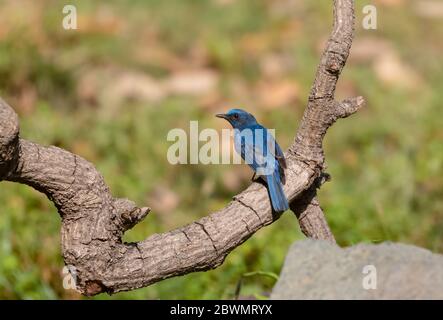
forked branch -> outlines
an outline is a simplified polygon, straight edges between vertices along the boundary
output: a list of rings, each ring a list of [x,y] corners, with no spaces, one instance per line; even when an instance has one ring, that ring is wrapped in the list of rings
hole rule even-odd
[[[138,243],[122,243],[123,233],[145,218],[151,209],[137,207],[132,201],[125,199],[114,199],[102,176],[91,163],[76,155],[56,147],[47,147],[19,138],[18,116],[2,99],[0,105],[0,179],[26,184],[47,195],[57,208],[62,220],[62,253],[66,264],[76,268],[77,287],[84,295],[93,295],[104,292],[111,293],[139,288],[170,277],[215,268],[222,264],[227,255],[261,228],[274,222],[280,217],[272,213],[267,191],[261,184],[254,183],[236,197],[224,208],[186,226],[160,234],[155,234]],[[363,98],[353,98],[340,103],[334,100],[334,93],[337,80],[349,54],[353,33],[354,16],[352,0],[335,0],[334,5],[334,28],[320,62],[304,116],[293,144],[286,153],[288,166],[285,192],[291,203],[291,209],[298,215],[302,231],[309,237],[334,240],[315,196],[317,186],[322,177],[324,160],[322,142],[327,129],[339,118],[347,117],[363,106]]]

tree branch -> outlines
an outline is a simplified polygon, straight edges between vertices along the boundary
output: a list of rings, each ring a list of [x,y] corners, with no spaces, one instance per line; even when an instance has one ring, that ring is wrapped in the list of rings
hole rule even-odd
[[[167,278],[215,268],[222,264],[227,255],[261,228],[274,222],[280,217],[272,212],[266,188],[258,183],[254,183],[236,197],[224,208],[186,226],[160,234],[155,234],[138,243],[122,243],[123,233],[145,218],[150,208],[139,208],[130,200],[113,198],[102,176],[91,163],[80,157],[57,147],[46,147],[19,138],[19,128],[17,114],[0,98],[0,179],[26,184],[45,194],[55,204],[62,219],[61,237],[62,241],[62,253],[66,264],[76,268],[77,287],[84,295],[93,295],[104,292],[111,293],[139,288]],[[286,154],[288,167],[286,173],[287,181],[284,189],[293,210],[299,218],[302,231],[310,237],[334,240],[315,196],[318,180],[322,175],[324,161],[322,141],[328,127],[339,118],[348,116],[358,110],[363,104],[363,98],[356,98],[337,103],[333,99],[336,82],[348,56],[352,38],[354,17],[352,0],[335,0],[334,5],[334,29],[320,63],[304,116],[294,142]]]
[[[317,189],[324,183],[330,180],[329,174],[322,174],[311,186],[311,187],[302,193],[295,199],[291,202],[290,207],[297,217],[298,218],[301,230],[306,236],[315,239],[326,240],[334,244],[336,243],[335,239],[326,220],[317,198]]]
[[[293,154],[295,158],[305,162],[315,171],[315,176],[320,177],[324,167],[324,156],[322,143],[327,130],[337,119],[347,117],[359,110],[365,103],[363,97],[356,97],[347,99],[342,102],[336,102],[334,98],[335,88],[341,72],[344,67],[351,48],[354,31],[354,5],[353,0],[334,0],[334,22],[333,29],[321,58],[310,94],[307,106],[294,142],[288,152]],[[298,201],[291,203],[291,208],[298,218],[302,232],[309,237],[317,239],[325,239],[335,244],[335,240],[316,197],[316,187],[315,185],[298,197]]]

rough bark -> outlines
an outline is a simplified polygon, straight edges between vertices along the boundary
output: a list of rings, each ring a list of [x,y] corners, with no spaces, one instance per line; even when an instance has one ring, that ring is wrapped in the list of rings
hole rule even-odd
[[[138,243],[122,243],[123,233],[145,218],[151,209],[146,207],[140,208],[128,199],[117,199],[113,197],[102,176],[91,163],[76,155],[56,147],[47,147],[19,138],[19,127],[17,114],[4,101],[0,99],[0,180],[12,181],[28,185],[45,194],[55,204],[62,219],[61,237],[64,262],[76,269],[77,289],[85,295],[93,295],[104,292],[111,293],[139,288],[167,278],[215,268],[222,264],[227,255],[261,228],[274,222],[280,217],[272,212],[266,188],[257,182],[238,195],[224,208],[186,226],[160,234],[155,234]],[[335,86],[349,53],[353,35],[354,13],[352,0],[335,0],[334,5],[334,28],[320,62],[304,116],[293,144],[286,153],[287,164],[285,192],[291,204],[291,208],[299,219],[302,231],[309,237],[335,241],[316,198],[316,190],[323,177],[324,161],[322,142],[327,129],[339,118],[347,117],[358,110],[364,104],[363,97],[353,98],[338,103],[334,99]]]

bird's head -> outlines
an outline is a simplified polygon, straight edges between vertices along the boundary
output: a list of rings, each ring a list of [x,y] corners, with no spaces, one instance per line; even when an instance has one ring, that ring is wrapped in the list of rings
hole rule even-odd
[[[243,110],[239,109],[231,109],[230,111],[225,114],[217,114],[216,117],[222,118],[227,120],[233,127],[233,128],[237,128],[239,129],[252,125],[256,124],[257,122],[254,116],[251,114]]]

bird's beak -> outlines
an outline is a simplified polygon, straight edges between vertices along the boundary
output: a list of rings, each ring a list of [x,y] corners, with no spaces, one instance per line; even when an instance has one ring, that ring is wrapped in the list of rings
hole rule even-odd
[[[216,117],[226,119],[228,119],[228,115],[226,114],[216,114]]]

